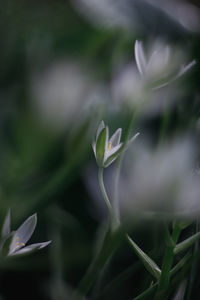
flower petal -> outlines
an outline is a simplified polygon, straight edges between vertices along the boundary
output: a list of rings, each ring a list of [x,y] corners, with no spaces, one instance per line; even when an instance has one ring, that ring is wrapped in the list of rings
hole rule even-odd
[[[169,46],[163,46],[161,47],[157,46],[157,50],[156,48],[152,53],[148,62],[146,66],[146,74],[148,74],[150,76],[162,75],[163,72],[165,72],[168,66],[170,55],[171,50]]]
[[[111,156],[117,152],[122,146],[124,144],[121,143],[119,144],[111,149],[111,150],[106,149],[104,158],[104,162]]]
[[[93,142],[92,145],[93,151],[96,157],[96,142]]]
[[[196,64],[196,61],[194,60],[192,61],[188,64],[185,66],[183,66],[175,77],[175,79],[183,75],[184,74],[192,67]]]
[[[182,76],[191,68],[196,64],[196,61],[194,60],[192,61],[188,64],[187,65],[182,67],[176,75],[170,80],[153,88],[153,90],[156,90],[166,86],[170,84],[180,77]]]
[[[37,222],[37,214],[33,214],[35,215],[30,216],[17,230],[15,234],[18,238],[18,242],[26,244],[27,241],[29,240],[33,233],[35,229]]]
[[[139,133],[135,134],[131,139],[129,139],[127,146],[128,148],[129,146],[140,134],[141,133]]]
[[[118,130],[117,128],[117,130],[111,137],[109,141],[110,142],[111,142],[113,147],[117,146],[119,143],[121,138],[122,130],[120,127]]]
[[[47,241],[47,242],[38,243],[32,244],[22,248],[19,250],[13,253],[9,254],[9,256],[12,256],[26,254],[32,252],[36,250],[39,250],[45,247],[49,244],[51,243],[51,241]]]
[[[142,73],[142,76],[145,72],[146,64],[146,60],[143,49],[142,44],[142,43],[137,40],[135,42],[135,58],[138,69],[141,75]]]

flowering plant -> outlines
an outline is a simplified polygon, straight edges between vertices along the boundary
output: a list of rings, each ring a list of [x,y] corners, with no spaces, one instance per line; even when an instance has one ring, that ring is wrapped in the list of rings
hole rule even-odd
[[[120,142],[121,138],[122,130],[121,128],[118,128],[113,135],[109,138],[109,130],[108,126],[105,126],[104,121],[101,121],[101,122],[98,127],[95,140],[93,143],[93,149],[96,159],[98,166],[101,167],[105,168],[109,166],[112,162],[114,162],[122,151],[129,146],[132,141],[135,140],[139,133],[135,134],[128,142],[126,147],[124,143]]]

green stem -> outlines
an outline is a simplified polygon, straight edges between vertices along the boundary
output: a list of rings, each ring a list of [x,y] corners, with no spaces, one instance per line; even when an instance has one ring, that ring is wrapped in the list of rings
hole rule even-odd
[[[167,107],[165,104],[163,113],[162,117],[161,122],[159,129],[158,138],[158,147],[162,146],[163,143],[166,137],[167,131],[169,126],[170,120],[170,115]]]
[[[110,202],[109,198],[106,191],[103,178],[103,174],[104,168],[99,168],[99,170],[98,175],[100,188],[104,199],[110,214],[111,222],[111,230],[113,230],[114,231],[117,227],[118,229],[119,223],[118,219],[114,213],[113,209]]]
[[[118,160],[118,164],[117,165],[115,178],[114,187],[114,203],[113,207],[115,215],[118,219],[120,219],[119,204],[119,189],[118,191],[120,175],[122,164],[124,157],[124,152],[122,152]],[[131,115],[128,124],[124,139],[124,148],[126,148],[126,146],[130,137],[135,115],[135,112],[131,112]]]
[[[98,176],[99,180],[99,182],[102,194],[108,209],[111,216],[112,216],[112,207],[109,199],[104,185],[103,176],[103,170],[104,170],[103,168],[99,168]]]
[[[165,299],[163,298],[162,298],[169,285],[170,276],[170,272],[173,262],[174,258],[174,254],[173,251],[176,244],[178,240],[181,230],[179,226],[175,224],[174,227],[172,234],[172,241],[174,242],[174,246],[173,244],[169,244],[167,245],[164,257],[162,266],[161,275],[158,286],[158,289],[156,295],[155,300],[161,299]]]
[[[118,231],[112,232],[108,229],[103,240],[98,252],[94,258],[85,274],[81,280],[77,289],[77,293],[74,296],[73,300],[80,299],[80,296],[78,299],[78,295],[82,295],[81,296],[81,299],[85,299],[85,297],[91,288],[109,259],[120,242],[122,238],[120,231]]]
[[[104,199],[109,211],[111,220],[111,231],[110,226],[108,228],[98,252],[94,258],[85,274],[81,280],[77,289],[78,292],[74,294],[73,300],[75,300],[81,295],[82,300],[89,291],[95,281],[106,264],[109,258],[112,254],[116,248],[121,239],[120,228],[117,220],[114,215],[112,207],[104,185],[103,176],[103,168],[99,168],[98,176],[100,188]]]
[[[187,300],[191,299],[192,289],[193,286],[196,273],[197,272],[198,258],[196,255],[198,251],[199,247],[199,240],[197,240],[194,245],[193,250],[193,260],[191,269],[190,274],[187,285],[186,293],[184,299]],[[199,232],[199,221],[197,218],[196,223],[196,233]]]
[[[127,233],[125,233],[125,237],[131,247],[142,262],[145,267],[148,271],[150,273],[155,277],[158,278],[160,275],[160,271],[158,267],[153,260],[150,259],[137,245]],[[116,218],[112,209],[112,207],[105,188],[103,180],[103,169],[100,169],[99,172],[99,181],[102,193],[103,196],[110,212],[111,218],[111,234],[116,234],[114,233],[118,231],[116,230],[120,230],[120,220]]]

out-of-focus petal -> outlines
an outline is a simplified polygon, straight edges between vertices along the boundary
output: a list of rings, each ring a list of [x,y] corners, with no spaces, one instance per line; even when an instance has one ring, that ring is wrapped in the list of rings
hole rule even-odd
[[[145,72],[146,64],[146,60],[143,49],[142,44],[140,41],[136,40],[135,45],[135,58],[136,62],[139,72],[143,75]]]

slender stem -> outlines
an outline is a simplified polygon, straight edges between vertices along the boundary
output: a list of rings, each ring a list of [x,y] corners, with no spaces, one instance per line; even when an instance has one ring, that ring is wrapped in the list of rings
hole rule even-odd
[[[111,205],[110,201],[105,188],[103,177],[103,173],[104,169],[103,168],[99,168],[98,176],[99,180],[99,183],[103,197],[108,208],[110,214],[111,222],[111,230],[115,230],[119,226],[119,222],[118,219],[114,213],[113,209]]]
[[[119,184],[120,174],[123,161],[124,157],[124,151],[120,156],[118,160],[118,162],[116,170],[114,186],[114,200],[113,207],[115,215],[118,219],[120,219],[119,204],[119,189],[118,191]],[[124,142],[124,148],[126,148],[126,146],[130,137],[133,124],[135,115],[135,112],[131,112],[131,116],[130,117],[125,135]]]
[[[173,262],[174,258],[174,254],[173,251],[176,244],[180,235],[181,231],[180,227],[176,224],[175,225],[172,234],[172,241],[174,242],[174,246],[173,244],[169,244],[167,245],[164,257],[162,266],[161,275],[158,286],[158,291],[157,291],[155,299],[157,300],[160,299],[164,299],[162,295],[164,294],[167,289],[169,285],[170,276],[170,272]]]
[[[88,269],[83,277],[80,282],[77,290],[78,292],[74,294],[73,300],[75,300],[79,297],[84,300],[85,295],[87,294],[95,281],[99,275],[100,272],[106,264],[109,258],[112,254],[118,244],[120,240],[120,230],[118,222],[114,215],[114,213],[108,196],[104,185],[103,176],[103,168],[99,168],[98,176],[100,188],[104,199],[107,206],[110,214],[111,224],[111,232],[109,227],[107,230],[98,252],[91,263]]]
[[[125,237],[131,247],[139,258],[140,258],[140,260],[142,255],[143,257],[142,261],[145,267],[148,271],[150,273],[154,276],[155,276],[157,272],[156,271],[157,265],[142,251],[127,233],[125,233]],[[99,178],[102,194],[109,209],[111,217],[111,236],[120,229],[120,220],[116,218],[112,209],[112,207],[110,201],[106,192],[103,180],[103,169],[101,170],[100,168],[99,173]],[[152,274],[152,268],[147,265],[149,264],[154,265],[154,271]],[[148,263],[147,264],[144,262],[148,261]],[[144,257],[145,255],[145,259]]]
[[[103,168],[99,168],[98,176],[99,180],[99,182],[102,194],[108,209],[110,213],[111,216],[113,212],[112,211],[112,207],[109,199],[104,185],[103,176],[103,170],[104,170]]]
[[[192,289],[194,282],[195,276],[197,271],[197,267],[198,257],[196,255],[198,251],[199,247],[199,240],[197,240],[194,245],[193,250],[193,260],[191,269],[190,274],[187,285],[186,293],[184,299],[187,300],[191,299]],[[199,232],[199,221],[197,218],[196,223],[196,233]]]
[[[158,142],[158,146],[162,145],[163,142],[165,137],[166,137],[167,130],[170,122],[170,115],[167,109],[167,107],[165,107],[161,122],[159,133]]]

